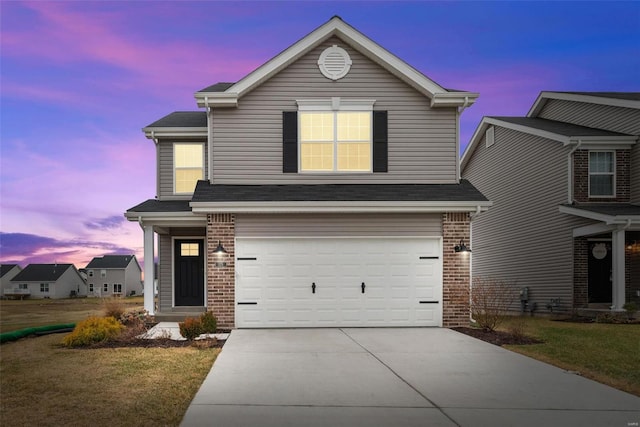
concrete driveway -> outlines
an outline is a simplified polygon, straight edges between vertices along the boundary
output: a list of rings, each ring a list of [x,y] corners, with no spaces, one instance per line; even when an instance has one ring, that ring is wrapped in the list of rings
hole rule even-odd
[[[191,404],[182,422],[183,426],[474,426],[608,426],[623,427],[638,426],[640,422],[640,398],[631,395],[448,329],[432,328],[387,328],[365,329],[282,329],[233,331],[209,374]]]

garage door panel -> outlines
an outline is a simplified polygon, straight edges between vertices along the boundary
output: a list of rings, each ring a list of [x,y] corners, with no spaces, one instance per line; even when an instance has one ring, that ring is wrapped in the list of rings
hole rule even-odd
[[[441,324],[441,293],[442,285],[440,239],[339,238],[315,239],[262,239],[238,238],[236,244],[237,261],[236,288],[237,300],[250,299],[257,305],[237,305],[237,327],[384,326],[437,326]],[[439,301],[426,308],[419,300]],[[255,257],[256,261],[241,261],[241,257]],[[312,292],[311,284],[316,283],[316,291]],[[365,282],[364,294],[361,286]]]

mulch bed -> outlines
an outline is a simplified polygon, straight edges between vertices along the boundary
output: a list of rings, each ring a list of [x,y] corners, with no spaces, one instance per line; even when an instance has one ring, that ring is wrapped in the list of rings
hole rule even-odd
[[[451,328],[456,331],[493,344],[498,346],[509,345],[524,345],[541,343],[544,342],[528,336],[516,335],[502,331],[486,331],[482,329],[462,327]]]

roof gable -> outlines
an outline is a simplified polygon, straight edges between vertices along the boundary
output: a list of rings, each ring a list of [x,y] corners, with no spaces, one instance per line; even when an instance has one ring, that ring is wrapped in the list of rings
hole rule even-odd
[[[76,269],[72,264],[29,264],[10,281],[15,282],[32,282],[36,281],[51,282],[57,281],[67,270],[71,268]]]
[[[553,99],[613,106],[629,108],[640,109],[640,92],[564,92],[542,91],[527,114],[527,117],[537,117],[544,107],[548,100]]]
[[[86,267],[86,269],[124,269],[135,259],[135,255],[105,255],[100,257],[94,257]]]
[[[400,79],[408,84],[431,100],[431,106],[468,106],[474,103],[479,94],[475,93],[447,90],[343,21],[340,17],[335,16],[326,23],[316,29],[234,84],[222,91],[218,91],[225,86],[214,85],[195,93],[199,107],[236,107],[240,98],[300,58],[305,54],[318,45],[331,37],[336,36],[367,57],[375,62]]]
[[[1,265],[0,266],[0,277],[3,277],[8,273],[15,268],[17,268],[20,270],[21,270],[20,266],[17,264],[3,264]]]

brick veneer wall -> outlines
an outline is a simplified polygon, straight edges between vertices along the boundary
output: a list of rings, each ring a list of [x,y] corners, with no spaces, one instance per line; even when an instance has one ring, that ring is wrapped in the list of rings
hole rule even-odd
[[[469,326],[470,320],[470,253],[455,253],[454,248],[462,240],[470,246],[470,217],[468,213],[445,213],[442,217],[443,245],[443,327]]]
[[[235,245],[235,214],[208,214],[207,219],[206,242],[207,282],[207,309],[215,314],[218,321],[218,328],[235,328]],[[218,245],[219,240],[228,253],[221,257],[212,253]],[[216,262],[226,262],[224,267],[216,266]]]
[[[579,237],[574,239],[573,252],[573,308],[582,308],[587,307],[588,303],[588,242],[586,237]]]
[[[589,181],[588,150],[577,150],[573,155],[573,174],[574,176],[573,197],[576,202],[629,202],[630,198],[630,150],[616,150],[616,175],[615,179],[616,193],[616,197],[589,197]]]

